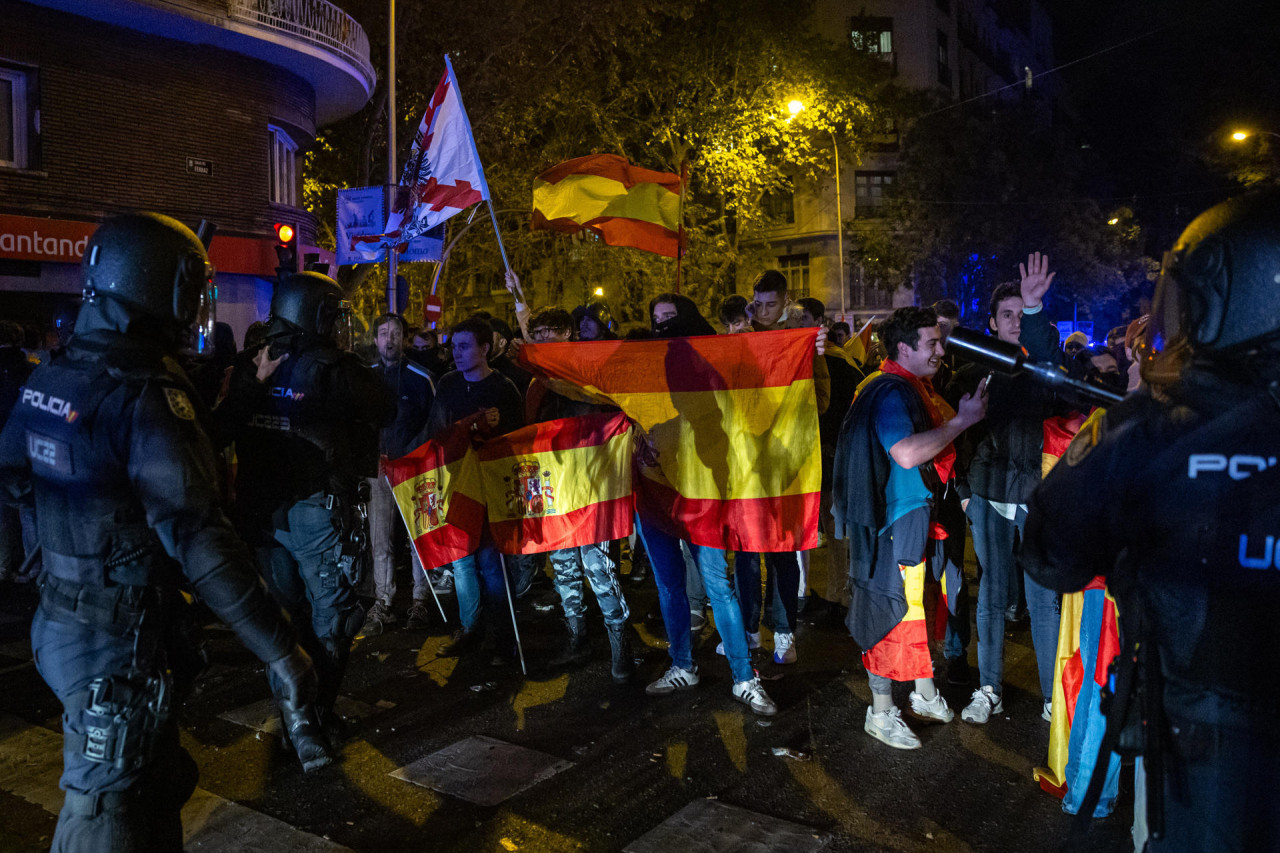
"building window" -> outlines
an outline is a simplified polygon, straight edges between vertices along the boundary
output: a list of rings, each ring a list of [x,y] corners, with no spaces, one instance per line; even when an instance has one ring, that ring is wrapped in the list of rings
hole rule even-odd
[[[270,201],[275,204],[296,207],[298,198],[297,191],[297,146],[286,132],[274,126],[269,126],[269,165]]]
[[[809,296],[809,280],[810,276],[809,259],[809,254],[786,255],[778,258],[778,266],[779,270],[787,280],[788,296],[793,300]]]
[[[787,191],[778,191],[765,194],[762,199],[763,214],[773,223],[795,224],[794,193]]]
[[[28,74],[11,68],[0,67],[0,166],[15,168],[27,168],[29,163]]]
[[[952,79],[948,56],[948,41],[946,33],[940,30],[937,33],[937,69],[939,85],[951,89]]]
[[[850,24],[851,42],[855,49],[868,53],[892,57],[893,45],[892,18],[882,17],[859,17],[852,19]]]
[[[855,190],[856,210],[857,216],[872,217],[883,215],[883,208],[886,201],[887,190],[892,186],[895,178],[895,173],[889,172],[858,172],[855,176]]]

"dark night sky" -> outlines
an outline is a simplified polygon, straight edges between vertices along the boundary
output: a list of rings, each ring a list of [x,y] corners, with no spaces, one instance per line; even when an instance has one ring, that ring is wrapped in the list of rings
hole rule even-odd
[[[1136,208],[1142,221],[1156,232],[1178,231],[1194,215],[1232,192],[1231,179],[1207,166],[1203,156],[1215,146],[1226,146],[1229,129],[1241,125],[1280,133],[1280,1],[1265,0],[1047,0],[1055,22],[1059,65],[1152,31],[1157,32],[1058,72],[1082,133],[1103,165],[1099,189],[1114,196],[1137,196]]]

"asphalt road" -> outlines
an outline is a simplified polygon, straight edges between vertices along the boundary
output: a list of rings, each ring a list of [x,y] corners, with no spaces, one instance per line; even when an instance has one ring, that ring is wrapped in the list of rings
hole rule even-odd
[[[925,743],[920,751],[893,751],[862,732],[870,692],[854,644],[819,599],[812,598],[798,633],[799,662],[790,666],[773,665],[767,649],[757,652],[757,668],[780,713],[772,719],[759,718],[731,697],[728,667],[714,652],[717,638],[711,625],[702,632],[696,656],[704,679],[695,690],[655,699],[644,695],[643,684],[659,676],[668,664],[653,582],[625,583],[641,674],[634,685],[615,686],[608,676],[608,647],[594,598],[588,604],[595,656],[587,667],[570,673],[547,672],[543,666],[562,642],[559,612],[538,612],[527,598],[517,606],[532,674],[490,666],[487,654],[455,659],[438,657],[448,631],[438,620],[428,630],[411,632],[399,626],[357,644],[344,690],[354,714],[339,763],[305,776],[273,737],[222,717],[266,698],[262,669],[219,625],[208,628],[212,663],[183,709],[184,743],[200,766],[201,799],[187,813],[188,850],[263,850],[334,849],[326,840],[358,852],[621,850],[691,803],[708,798],[807,826],[832,851],[1052,851],[1065,839],[1072,818],[1032,780],[1032,767],[1043,762],[1050,726],[1042,719],[1027,621],[1008,625],[1004,714],[979,727],[958,719],[973,687],[941,687],[957,716],[949,725],[912,724]],[[60,708],[32,666],[25,636],[34,602],[30,587],[0,587],[0,853],[46,850],[56,823]],[[496,806],[479,806],[391,776],[394,771],[475,734],[545,752],[572,765]],[[1098,851],[1131,850],[1132,771],[1125,768],[1117,813],[1095,823],[1087,846]],[[684,849],[723,849],[704,836]],[[810,586],[823,590],[820,554]],[[898,705],[907,707],[905,684]]]

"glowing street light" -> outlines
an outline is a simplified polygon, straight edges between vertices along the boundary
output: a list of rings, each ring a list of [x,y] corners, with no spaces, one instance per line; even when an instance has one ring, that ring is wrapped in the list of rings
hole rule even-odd
[[[1120,223],[1118,217],[1111,217],[1107,222],[1108,225],[1114,226]]]
[[[1256,135],[1263,135],[1275,137],[1280,139],[1280,133],[1262,130],[1248,130],[1240,129],[1235,131],[1231,135],[1231,139],[1238,142],[1244,141],[1251,136]]]
[[[603,287],[596,287],[593,292],[595,296],[600,297],[604,297],[604,291]]]
[[[839,155],[837,142],[833,131],[829,130],[833,147],[835,170],[837,231],[837,244],[840,294],[841,298],[841,316],[846,313],[845,294],[846,288],[844,274],[843,251],[843,227],[841,207],[841,188],[839,166]],[[805,109],[805,105],[801,100],[793,99],[787,103],[787,109],[793,118]]]
[[[801,101],[792,99],[788,102],[787,106],[788,110],[793,117],[805,109],[805,105]]]

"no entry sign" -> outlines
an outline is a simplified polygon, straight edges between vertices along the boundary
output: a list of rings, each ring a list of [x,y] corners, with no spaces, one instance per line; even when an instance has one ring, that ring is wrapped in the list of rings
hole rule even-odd
[[[443,310],[442,301],[438,296],[432,295],[427,295],[424,300],[424,325],[438,321],[442,316]]]

